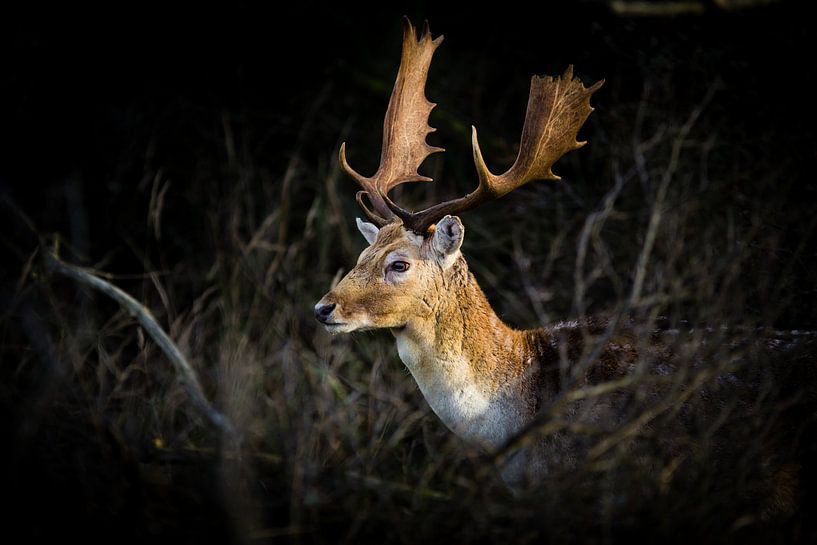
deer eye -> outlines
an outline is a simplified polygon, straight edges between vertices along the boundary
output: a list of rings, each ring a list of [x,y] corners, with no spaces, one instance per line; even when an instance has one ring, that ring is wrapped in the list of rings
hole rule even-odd
[[[395,261],[389,265],[389,270],[402,273],[407,271],[410,267],[409,263],[405,261]]]

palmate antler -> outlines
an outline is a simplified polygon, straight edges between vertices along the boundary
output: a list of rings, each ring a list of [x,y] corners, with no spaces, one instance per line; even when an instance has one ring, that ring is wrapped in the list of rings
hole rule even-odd
[[[364,190],[357,193],[357,201],[369,219],[381,227],[396,217],[385,201],[390,190],[400,184],[408,182],[433,181],[428,177],[419,175],[417,170],[428,155],[445,150],[427,144],[426,136],[435,129],[428,125],[428,117],[435,104],[428,101],[424,92],[429,67],[434,51],[442,43],[443,37],[432,40],[427,22],[423,35],[418,42],[414,28],[409,20],[405,18],[403,45],[401,63],[385,117],[380,167],[372,177],[364,177],[351,168],[346,160],[345,143],[340,147],[339,160],[344,171],[356,180]],[[368,196],[374,211],[368,209],[362,199],[364,194]]]
[[[576,135],[593,109],[589,103],[591,95],[604,84],[603,79],[587,89],[573,74],[571,65],[561,77],[533,77],[518,156],[513,165],[502,175],[493,175],[484,162],[477,138],[476,129],[472,127],[472,142],[474,158],[479,177],[479,186],[466,196],[438,204],[416,213],[408,212],[390,200],[388,192],[400,183],[433,180],[418,174],[417,169],[429,154],[444,150],[426,144],[426,135],[435,130],[428,126],[428,117],[434,105],[425,98],[424,90],[429,66],[434,52],[442,41],[442,35],[433,41],[427,24],[423,35],[418,42],[413,26],[406,20],[401,64],[386,115],[380,167],[373,177],[365,178],[353,170],[346,161],[344,143],[340,150],[340,161],[344,170],[359,182],[363,190],[357,193],[357,200],[369,220],[381,226],[400,218],[405,226],[420,234],[426,234],[430,226],[446,215],[456,215],[498,198],[533,180],[540,179],[559,180],[551,169],[560,156],[587,143],[576,141]],[[375,211],[368,210],[362,199],[365,193]]]

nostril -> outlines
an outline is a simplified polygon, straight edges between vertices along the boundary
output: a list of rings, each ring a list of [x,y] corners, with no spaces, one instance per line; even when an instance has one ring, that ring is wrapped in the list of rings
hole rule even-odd
[[[325,322],[329,316],[337,306],[333,303],[329,304],[320,305],[316,306],[315,311],[316,318],[321,322]]]

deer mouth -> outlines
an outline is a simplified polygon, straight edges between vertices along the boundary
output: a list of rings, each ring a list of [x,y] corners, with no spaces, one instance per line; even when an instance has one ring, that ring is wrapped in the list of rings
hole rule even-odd
[[[338,333],[342,333],[350,331],[355,328],[349,326],[349,324],[344,322],[333,322],[329,323],[324,323],[323,325],[326,331],[333,334]]]
[[[346,322],[334,322],[323,324],[325,331],[333,335],[338,334],[350,333],[366,329],[366,327],[361,324],[354,321],[348,321]]]

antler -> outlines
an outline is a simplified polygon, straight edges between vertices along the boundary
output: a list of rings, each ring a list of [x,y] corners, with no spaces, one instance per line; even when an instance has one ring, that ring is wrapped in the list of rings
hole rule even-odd
[[[424,89],[433,53],[443,40],[442,36],[432,40],[427,21],[422,37],[418,40],[413,25],[405,19],[401,64],[385,117],[380,167],[372,177],[364,177],[352,169],[346,160],[345,143],[341,145],[339,156],[341,167],[364,189],[356,194],[357,201],[370,221],[381,227],[397,219],[402,220],[404,226],[425,236],[430,226],[446,215],[456,215],[498,198],[535,179],[560,180],[550,169],[564,154],[586,144],[576,141],[577,133],[593,109],[589,103],[591,95],[604,84],[604,79],[587,88],[573,74],[572,64],[561,77],[533,77],[518,156],[513,165],[503,175],[493,175],[485,164],[478,142],[476,129],[472,126],[472,142],[474,159],[479,177],[479,186],[466,196],[434,205],[417,213],[407,212],[388,198],[389,190],[405,182],[433,181],[428,177],[419,175],[417,169],[429,154],[445,150],[426,143],[427,134],[436,130],[428,125],[428,116],[435,105],[426,99]],[[369,198],[373,211],[362,202],[364,194]]]
[[[590,96],[603,85],[604,79],[586,89],[579,79],[573,77],[572,64],[561,77],[533,76],[525,121],[517,159],[507,172],[501,175],[493,175],[485,164],[478,142],[476,128],[472,127],[472,143],[474,159],[479,177],[479,185],[475,190],[463,197],[435,205],[416,213],[407,212],[386,197],[386,202],[407,227],[418,233],[426,233],[430,226],[446,215],[456,215],[472,209],[486,202],[497,199],[533,180],[539,179],[560,180],[551,170],[554,163],[566,153],[583,146],[586,142],[576,142],[576,135],[593,109],[589,103]]]
[[[432,153],[444,151],[442,148],[431,146],[426,142],[426,135],[436,130],[428,125],[428,117],[435,104],[427,100],[424,90],[429,68],[434,51],[442,42],[443,36],[433,39],[427,22],[422,36],[418,41],[414,28],[406,17],[404,24],[404,33],[401,63],[385,117],[380,167],[372,177],[364,177],[351,168],[347,162],[344,142],[339,150],[339,161],[344,171],[356,180],[363,189],[356,194],[357,201],[370,221],[382,227],[397,217],[386,203],[388,192],[397,185],[408,182],[433,181],[428,177],[419,175],[417,168]],[[374,210],[370,210],[362,201],[366,194]]]

